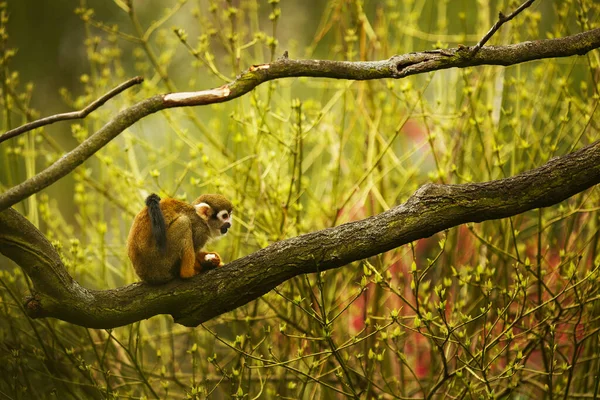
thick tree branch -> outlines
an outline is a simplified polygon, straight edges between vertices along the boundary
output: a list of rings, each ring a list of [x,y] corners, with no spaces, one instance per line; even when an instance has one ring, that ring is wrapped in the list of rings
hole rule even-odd
[[[243,95],[265,82],[276,79],[302,76],[357,80],[367,80],[389,78],[397,79],[416,74],[455,67],[460,68],[482,65],[511,65],[533,60],[555,57],[564,57],[585,54],[591,50],[600,47],[600,28],[563,38],[534,41],[505,46],[484,46],[473,56],[469,48],[464,47],[452,49],[430,51],[394,56],[388,60],[368,62],[355,62],[312,60],[294,60],[283,57],[272,63],[253,66],[244,72],[234,81],[216,89],[160,95],[144,100],[122,111],[98,131],[46,169],[24,182],[8,190],[0,196],[0,212],[52,184],[72,171],[135,122],[153,113],[166,108],[204,105],[228,101]]]
[[[424,185],[404,203],[376,216],[278,242],[216,270],[210,271],[186,281],[176,280],[164,285],[152,287],[139,283],[111,290],[97,291],[83,288],[68,275],[58,255],[41,233],[13,208],[0,212],[0,251],[18,263],[33,281],[35,292],[26,303],[26,308],[32,318],[51,317],[92,328],[111,328],[127,324],[159,314],[171,314],[179,324],[194,326],[254,300],[294,276],[336,268],[395,248],[460,224],[508,217],[533,209],[553,205],[600,182],[600,141],[571,154],[553,159],[541,167],[510,178],[481,183],[454,185]]]

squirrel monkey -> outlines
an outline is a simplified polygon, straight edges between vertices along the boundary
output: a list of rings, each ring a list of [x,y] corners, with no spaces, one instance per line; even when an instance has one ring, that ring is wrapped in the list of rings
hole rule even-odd
[[[199,197],[191,204],[170,198],[162,200],[155,193],[146,198],[146,207],[139,212],[134,220],[127,240],[128,254],[136,272],[142,281],[152,284],[164,283],[178,277],[189,278],[197,274],[203,269],[209,269],[221,265],[220,256],[216,253],[206,253],[200,251],[208,241],[225,235],[232,225],[231,216],[233,206],[224,196],[216,194],[206,194]]]

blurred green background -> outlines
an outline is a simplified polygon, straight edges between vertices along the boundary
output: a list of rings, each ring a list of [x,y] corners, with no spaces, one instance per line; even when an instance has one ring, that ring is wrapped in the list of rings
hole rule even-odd
[[[0,395],[9,398],[341,398],[352,395],[361,398],[469,398],[591,397],[598,392],[600,341],[597,309],[599,220],[596,188],[555,206],[510,218],[458,227],[375,257],[326,273],[294,278],[258,300],[192,330],[174,324],[169,316],[160,316],[115,330],[91,330],[54,320],[28,320],[20,300],[29,293],[29,282],[15,264],[0,258]],[[51,240],[73,277],[85,286],[103,290],[137,281],[125,252],[125,241],[133,216],[142,208],[144,196],[153,192],[190,201],[205,192],[221,192],[236,205],[234,230],[208,249],[219,251],[228,262],[282,239],[374,215],[403,202],[422,184],[480,182],[516,175],[598,139],[599,65],[597,50],[581,57],[542,60],[508,67],[490,66],[438,71],[404,79],[361,82],[306,78],[274,80],[231,102],[203,107],[165,110],[136,123],[66,178],[15,206]],[[518,2],[408,0],[404,1],[132,1],[67,1],[12,0],[2,4],[2,88],[0,128],[2,132],[39,117],[81,108],[130,77],[142,75],[146,82],[119,95],[84,120],[58,123],[0,144],[0,191],[30,178],[99,129],[120,110],[157,93],[199,90],[220,86],[250,66],[271,61],[289,50],[289,57],[340,60],[382,60],[395,54],[475,44],[495,22],[498,12],[516,9]],[[489,44],[503,44],[565,36],[598,27],[599,5],[592,0],[564,1],[539,0],[495,34]]]

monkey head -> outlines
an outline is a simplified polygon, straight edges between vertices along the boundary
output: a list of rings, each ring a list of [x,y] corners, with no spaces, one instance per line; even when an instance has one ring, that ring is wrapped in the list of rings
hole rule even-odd
[[[218,194],[204,194],[196,199],[193,204],[199,216],[204,219],[209,227],[211,238],[215,239],[225,235],[232,225],[231,215],[233,210],[233,204],[223,196]]]

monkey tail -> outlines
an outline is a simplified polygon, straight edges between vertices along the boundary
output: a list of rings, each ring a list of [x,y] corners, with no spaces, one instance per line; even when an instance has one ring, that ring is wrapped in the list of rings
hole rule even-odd
[[[166,233],[166,226],[164,217],[159,205],[161,198],[157,195],[153,193],[147,197],[145,202],[147,206],[150,219],[151,227],[154,238],[155,238],[156,244],[160,252],[163,253],[166,251],[166,240],[167,242]]]

